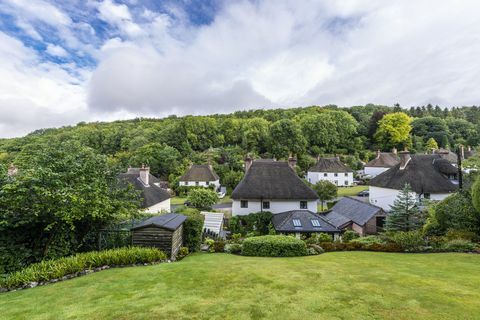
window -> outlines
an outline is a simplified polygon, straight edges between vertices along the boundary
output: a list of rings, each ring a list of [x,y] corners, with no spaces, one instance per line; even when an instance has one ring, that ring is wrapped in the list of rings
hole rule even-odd
[[[346,176],[344,177],[348,177],[348,173],[343,174]]]
[[[348,185],[348,180],[344,181],[344,184],[347,185]]]
[[[292,219],[292,220],[294,227],[301,227],[302,225],[301,226],[301,221],[298,219]]]
[[[199,186],[199,182],[197,180],[195,183],[196,186]]]
[[[424,193],[423,196],[424,199],[430,199],[430,193]]]
[[[240,205],[241,208],[248,208],[248,201],[246,200],[241,200]]]
[[[318,219],[311,219],[312,226],[315,227],[320,227],[320,223]]]
[[[306,209],[308,208],[308,204],[307,201],[300,201],[300,209]]]
[[[270,202],[268,201],[263,201],[262,204],[262,208],[265,209],[270,209]]]
[[[337,177],[338,177],[338,173],[334,173],[334,176]]]
[[[324,173],[324,177],[327,177],[328,174],[326,173]]]

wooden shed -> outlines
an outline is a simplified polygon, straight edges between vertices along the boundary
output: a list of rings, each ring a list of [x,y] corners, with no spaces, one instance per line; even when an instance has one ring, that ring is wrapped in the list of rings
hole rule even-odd
[[[145,246],[158,248],[166,253],[174,260],[183,242],[183,224],[186,219],[186,216],[178,214],[164,214],[166,215],[157,216],[150,218],[131,228],[132,234],[132,245],[137,246]]]

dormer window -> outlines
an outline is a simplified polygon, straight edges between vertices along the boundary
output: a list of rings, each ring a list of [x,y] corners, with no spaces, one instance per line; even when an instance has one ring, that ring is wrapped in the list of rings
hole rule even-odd
[[[300,219],[292,219],[292,220],[294,227],[300,227],[302,226],[301,223]]]

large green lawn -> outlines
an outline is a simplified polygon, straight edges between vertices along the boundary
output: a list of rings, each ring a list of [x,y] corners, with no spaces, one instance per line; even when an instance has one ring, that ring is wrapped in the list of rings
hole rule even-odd
[[[246,257],[223,254],[199,254],[188,257],[181,262],[151,266],[107,270],[64,282],[0,295],[0,319],[280,319],[480,319],[480,255],[464,254],[408,254],[353,252],[339,252],[300,258],[262,258]]]
[[[367,190],[368,190],[369,187],[365,185],[358,185],[360,186],[346,187],[339,187],[338,190],[338,197],[349,196],[353,196],[357,195],[360,191]]]

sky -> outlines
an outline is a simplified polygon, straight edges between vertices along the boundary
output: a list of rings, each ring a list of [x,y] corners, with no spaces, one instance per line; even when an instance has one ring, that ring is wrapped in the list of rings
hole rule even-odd
[[[301,0],[240,1],[200,0],[0,0],[0,138],[24,135],[37,129],[75,124],[82,121],[107,121],[140,117],[164,117],[170,115],[225,113],[245,109],[335,104],[341,106],[363,105],[370,103],[409,107],[431,103],[444,107],[480,104],[480,0],[418,0],[414,1],[394,0]]]

